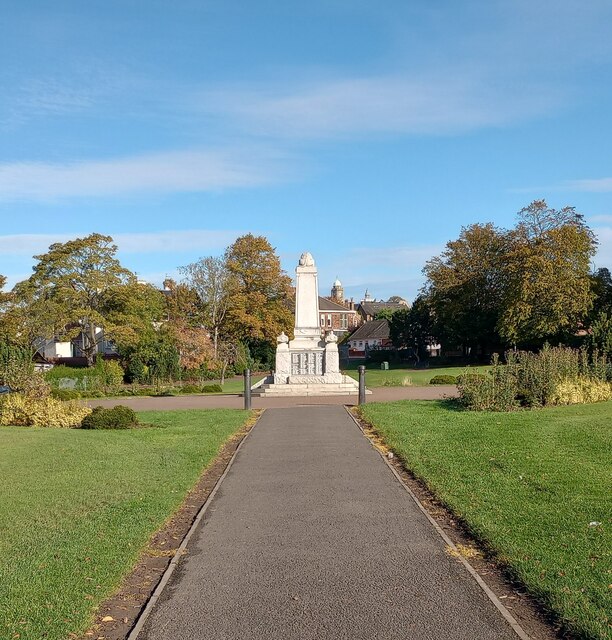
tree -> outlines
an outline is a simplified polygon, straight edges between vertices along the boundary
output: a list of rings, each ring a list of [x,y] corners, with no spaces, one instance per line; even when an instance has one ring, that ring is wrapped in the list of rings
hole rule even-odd
[[[293,325],[291,309],[291,280],[281,268],[280,261],[273,248],[265,237],[248,234],[237,239],[226,251],[225,260],[231,279],[232,287],[223,330],[224,334],[249,343],[260,340],[275,344],[276,337],[283,331],[289,333]]]
[[[385,320],[390,321],[393,315],[401,309],[394,308],[387,308],[382,309],[375,314],[375,320]]]
[[[196,262],[179,269],[185,275],[187,284],[197,295],[200,302],[203,322],[212,335],[214,357],[217,358],[219,335],[227,313],[233,288],[233,281],[232,274],[228,266],[226,257],[216,257],[210,256],[202,258]]]
[[[434,320],[430,302],[423,296],[418,296],[411,307],[399,310],[393,314],[389,322],[390,326],[390,340],[396,348],[411,348],[417,360],[428,357],[427,346],[434,344],[433,329]]]
[[[448,242],[442,254],[427,261],[423,271],[427,280],[422,294],[429,300],[435,322],[435,333],[446,346],[481,347],[484,351],[498,345],[500,341],[497,325],[502,311],[501,304],[503,298],[504,284],[501,267],[507,253],[508,243],[506,233],[489,223],[472,225],[462,228],[459,239]]]
[[[166,315],[167,319],[170,323],[177,322],[186,323],[190,326],[201,327],[204,322],[200,299],[197,293],[192,287],[185,283],[177,283],[172,279],[168,278],[164,280],[164,295],[166,307]]]
[[[121,350],[137,344],[145,334],[158,331],[165,318],[166,310],[164,296],[157,288],[152,285],[132,279],[126,283],[112,286],[105,290],[100,297],[100,312],[104,319],[106,327],[106,337],[111,337],[116,347]]]
[[[192,326],[185,322],[175,321],[171,323],[171,329],[180,358],[180,366],[184,369],[197,369],[206,364],[214,360],[213,346],[208,332],[205,328]]]
[[[39,323],[38,329],[43,332],[40,337],[61,337],[69,339],[78,335],[82,336],[82,349],[89,366],[93,366],[100,342],[104,339],[112,339],[116,326],[104,315],[104,302],[109,289],[135,280],[135,276],[121,265],[115,256],[117,249],[110,236],[94,233],[89,236],[51,245],[48,252],[34,257],[38,262],[31,277],[17,288],[18,301],[39,318],[41,313],[48,321]]]
[[[575,334],[591,308],[593,299],[590,274],[590,262],[596,251],[596,238],[573,207],[566,207],[558,211],[549,208],[544,200],[539,200],[518,212],[519,221],[515,229],[508,233],[509,244],[502,271],[505,288],[503,299],[503,312],[498,321],[499,332],[508,342],[531,345],[539,345],[548,340],[562,339]]]
[[[597,318],[601,312],[612,314],[612,276],[608,268],[599,268],[591,277],[592,288],[594,297],[594,302],[591,314],[592,319]]]

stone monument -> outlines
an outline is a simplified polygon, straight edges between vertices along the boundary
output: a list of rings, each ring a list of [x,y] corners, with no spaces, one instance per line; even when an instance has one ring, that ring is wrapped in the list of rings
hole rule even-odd
[[[259,395],[321,395],[358,393],[358,385],[356,381],[340,372],[337,336],[331,331],[324,335],[320,323],[318,299],[318,278],[316,265],[311,254],[306,252],[301,255],[296,271],[296,290],[294,339],[290,340],[283,332],[277,339],[276,366],[274,374],[252,388]]]

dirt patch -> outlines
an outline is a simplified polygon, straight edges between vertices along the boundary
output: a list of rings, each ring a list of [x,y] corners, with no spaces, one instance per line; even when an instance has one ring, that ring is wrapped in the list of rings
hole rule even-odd
[[[217,456],[205,470],[178,510],[163,527],[153,535],[134,568],[124,580],[117,592],[99,606],[94,625],[80,638],[102,640],[125,640],[156,587],[200,510],[210,495],[242,440],[255,424],[262,412],[255,410],[254,415],[240,431],[227,441]]]
[[[458,518],[426,487],[425,483],[404,467],[403,463],[395,456],[375,429],[360,416],[357,409],[349,409],[372,444],[389,462],[429,514],[454,544],[457,550],[447,547],[447,553],[452,556],[459,555],[465,558],[530,637],[534,640],[569,640],[571,636],[564,634],[559,624],[555,622],[545,607],[529,594],[525,586],[515,581],[506,568],[498,562],[491,550],[471,535],[466,524]]]

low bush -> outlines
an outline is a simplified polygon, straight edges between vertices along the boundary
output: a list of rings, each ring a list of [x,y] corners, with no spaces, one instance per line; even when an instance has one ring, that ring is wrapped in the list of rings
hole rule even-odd
[[[28,426],[62,428],[77,427],[84,418],[91,413],[91,409],[75,401],[65,402],[49,396],[40,398],[30,397],[20,393],[4,395],[0,400],[0,426]]]
[[[612,398],[612,387],[607,381],[609,366],[605,356],[595,351],[589,355],[587,351],[561,347],[552,348],[547,345],[538,353],[524,352],[506,352],[506,365],[501,365],[498,356],[494,355],[488,377],[467,373],[459,377],[458,385],[461,402],[468,410],[508,411],[519,407],[537,407],[561,404],[592,403]]]
[[[204,393],[222,393],[223,391],[221,385],[217,384],[214,384],[210,385],[204,385],[201,390]]]
[[[139,425],[137,414],[130,408],[121,404],[109,409],[98,406],[94,408],[92,412],[83,418],[81,425],[81,429],[130,429]]]
[[[81,398],[82,396],[81,392],[73,389],[59,389],[55,388],[51,390],[51,397],[55,398],[55,399],[64,401],[77,400]]]
[[[183,385],[180,389],[180,393],[183,394],[192,394],[201,393],[201,387],[197,385],[191,384],[186,384],[188,385]],[[208,385],[211,386],[213,385]]]
[[[445,374],[443,375],[437,375],[431,378],[429,385],[451,385],[457,383],[457,376]]]
[[[151,394],[155,397],[173,397],[179,395],[179,389],[171,387],[172,388],[162,388],[157,390]]]
[[[612,399],[612,385],[604,381],[585,378],[581,378],[574,380],[566,380],[557,384],[551,396],[551,404],[563,405],[591,403],[605,401]]]

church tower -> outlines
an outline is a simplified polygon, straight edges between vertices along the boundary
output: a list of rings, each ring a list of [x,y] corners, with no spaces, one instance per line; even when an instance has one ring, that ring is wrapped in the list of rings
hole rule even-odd
[[[336,302],[343,304],[344,302],[344,290],[342,285],[338,278],[337,278],[334,283],[331,290],[331,299]]]

